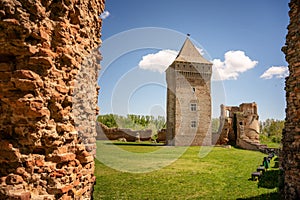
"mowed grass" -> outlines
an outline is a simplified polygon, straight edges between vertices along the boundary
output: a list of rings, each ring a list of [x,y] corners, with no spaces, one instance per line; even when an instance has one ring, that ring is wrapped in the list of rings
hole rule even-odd
[[[133,173],[125,172],[108,167],[96,159],[95,174],[97,178],[97,182],[94,188],[94,199],[240,199],[272,199],[277,198],[276,188],[267,189],[267,188],[258,187],[258,182],[249,180],[251,175],[262,162],[265,155],[259,152],[244,150],[233,148],[212,147],[214,148],[205,147],[209,153],[200,159],[199,155],[200,147],[188,147],[183,155],[171,164],[157,170],[146,173]],[[139,153],[142,155],[167,148],[168,152],[163,156],[171,156],[172,152],[178,153],[178,149],[185,147],[172,147],[144,145],[136,145],[132,144],[126,145],[115,145],[125,151]],[[112,145],[98,142],[98,154],[107,145]],[[152,165],[144,161],[144,165]],[[115,163],[119,162],[116,159]]]
[[[266,144],[269,148],[280,148],[281,144],[280,143],[270,142],[262,142],[262,144]]]

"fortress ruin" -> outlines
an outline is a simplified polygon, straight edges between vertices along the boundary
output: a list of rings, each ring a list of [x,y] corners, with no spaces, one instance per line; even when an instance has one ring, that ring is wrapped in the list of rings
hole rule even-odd
[[[260,134],[259,125],[259,117],[257,111],[257,105],[254,101],[253,103],[243,103],[238,106],[226,106],[222,104],[220,107],[221,112],[220,119],[220,125],[219,130],[217,136],[219,137],[216,144],[225,145],[229,144],[238,146],[245,149],[254,150],[260,150],[267,146],[260,144],[259,139],[259,132]]]
[[[101,45],[100,37],[101,23],[99,16],[104,9],[104,0],[85,0],[77,1],[61,0],[57,1],[3,0],[0,3],[0,109],[1,113],[0,120],[0,199],[18,199],[22,200],[35,199],[91,199],[95,178],[93,174],[94,168],[93,154],[95,153],[95,145],[93,125],[84,120],[77,124],[73,114],[74,103],[73,99],[76,88],[85,88],[79,83],[76,87],[75,81],[77,77],[91,77],[92,85],[96,84],[100,56],[97,51],[91,51]],[[286,99],[287,103],[285,128],[283,134],[280,164],[283,170],[283,186],[280,191],[283,199],[300,199],[300,193],[300,152],[300,94],[300,53],[299,49],[300,35],[300,0],[290,0],[290,23],[286,40],[286,45],[282,49],[286,56],[290,74],[286,81]],[[191,124],[198,126],[198,117],[195,122],[177,120],[176,116],[182,116],[175,107],[184,101],[175,98],[175,93],[173,89],[177,88],[175,77],[180,78],[180,74],[199,77],[198,72],[178,70],[175,74],[177,67],[182,68],[193,62],[189,60],[182,60],[171,66],[167,76],[170,86],[168,93],[168,115],[168,138],[169,144],[177,145],[176,138],[184,138],[183,133],[178,129],[179,125],[186,123],[189,130]],[[188,78],[191,93],[204,91],[205,102],[210,108],[210,64],[206,63],[201,72],[206,78],[202,79]],[[99,88],[95,87],[92,94],[88,97],[79,92],[78,96],[85,100],[76,102],[84,106],[78,106],[76,115],[83,115],[91,121],[98,113],[97,102],[97,92]],[[206,124],[201,131],[196,133],[195,143],[189,136],[185,137],[194,144],[203,144],[203,133],[210,130]],[[189,103],[196,102],[196,112],[198,109],[197,98],[189,94]],[[202,83],[203,90],[191,86],[198,81]],[[210,111],[204,111],[205,123],[210,119]],[[83,111],[79,108],[86,106],[91,108]],[[88,57],[89,62],[83,64],[83,59]],[[190,109],[189,105],[185,105],[186,112]],[[205,63],[197,62],[200,66]]]
[[[102,22],[99,16],[104,10],[104,0],[60,0],[56,1],[26,0],[1,0],[0,5],[0,110],[0,199],[39,200],[48,199],[91,199],[95,178],[94,174],[95,134],[95,122],[98,111],[97,102],[98,91],[97,80],[98,70],[100,69],[99,62],[101,58],[97,49],[101,43],[100,36]]]

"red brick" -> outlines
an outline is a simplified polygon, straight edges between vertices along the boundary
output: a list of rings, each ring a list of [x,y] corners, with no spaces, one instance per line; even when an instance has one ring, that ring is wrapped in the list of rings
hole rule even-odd
[[[35,160],[36,167],[37,166],[39,167],[44,166],[45,162],[44,164],[44,160],[37,159],[39,160]]]
[[[52,162],[58,163],[70,161],[75,160],[76,156],[74,153],[66,153],[62,154],[54,155],[48,158],[49,161],[54,161]]]

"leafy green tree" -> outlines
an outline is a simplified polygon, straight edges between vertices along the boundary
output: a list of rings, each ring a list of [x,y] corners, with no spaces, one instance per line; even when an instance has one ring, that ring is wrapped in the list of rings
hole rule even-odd
[[[118,127],[117,123],[115,119],[116,119],[116,115],[110,114],[106,114],[108,115],[100,115],[97,117],[97,121],[98,121],[104,124],[108,127],[110,128],[114,127]]]
[[[282,134],[282,129],[283,131],[285,121],[283,120],[268,119],[263,122],[260,123],[261,129],[261,133],[262,139],[266,139],[270,141],[275,143],[279,143],[281,142]]]
[[[123,128],[129,128],[135,130],[147,129],[148,128],[154,131],[153,132],[153,133],[158,131],[166,126],[165,117],[159,115],[156,119],[154,116],[143,116],[139,115],[129,114],[127,116],[123,116],[110,114],[105,114],[107,115],[99,115],[97,119],[100,122],[104,124],[110,128],[114,127]]]
[[[211,127],[212,125],[212,132],[213,132],[217,133],[219,128],[220,124],[219,118],[212,118]]]

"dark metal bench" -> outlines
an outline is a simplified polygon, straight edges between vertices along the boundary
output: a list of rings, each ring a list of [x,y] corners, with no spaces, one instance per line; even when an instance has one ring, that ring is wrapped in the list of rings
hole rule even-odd
[[[274,154],[272,153],[268,155],[268,159],[271,160],[274,156]]]
[[[259,180],[259,179],[261,175],[261,173],[259,172],[253,172],[251,175],[253,182],[255,180]]]
[[[261,166],[257,168],[257,172],[259,172],[264,173],[266,169],[265,168],[264,166]]]

